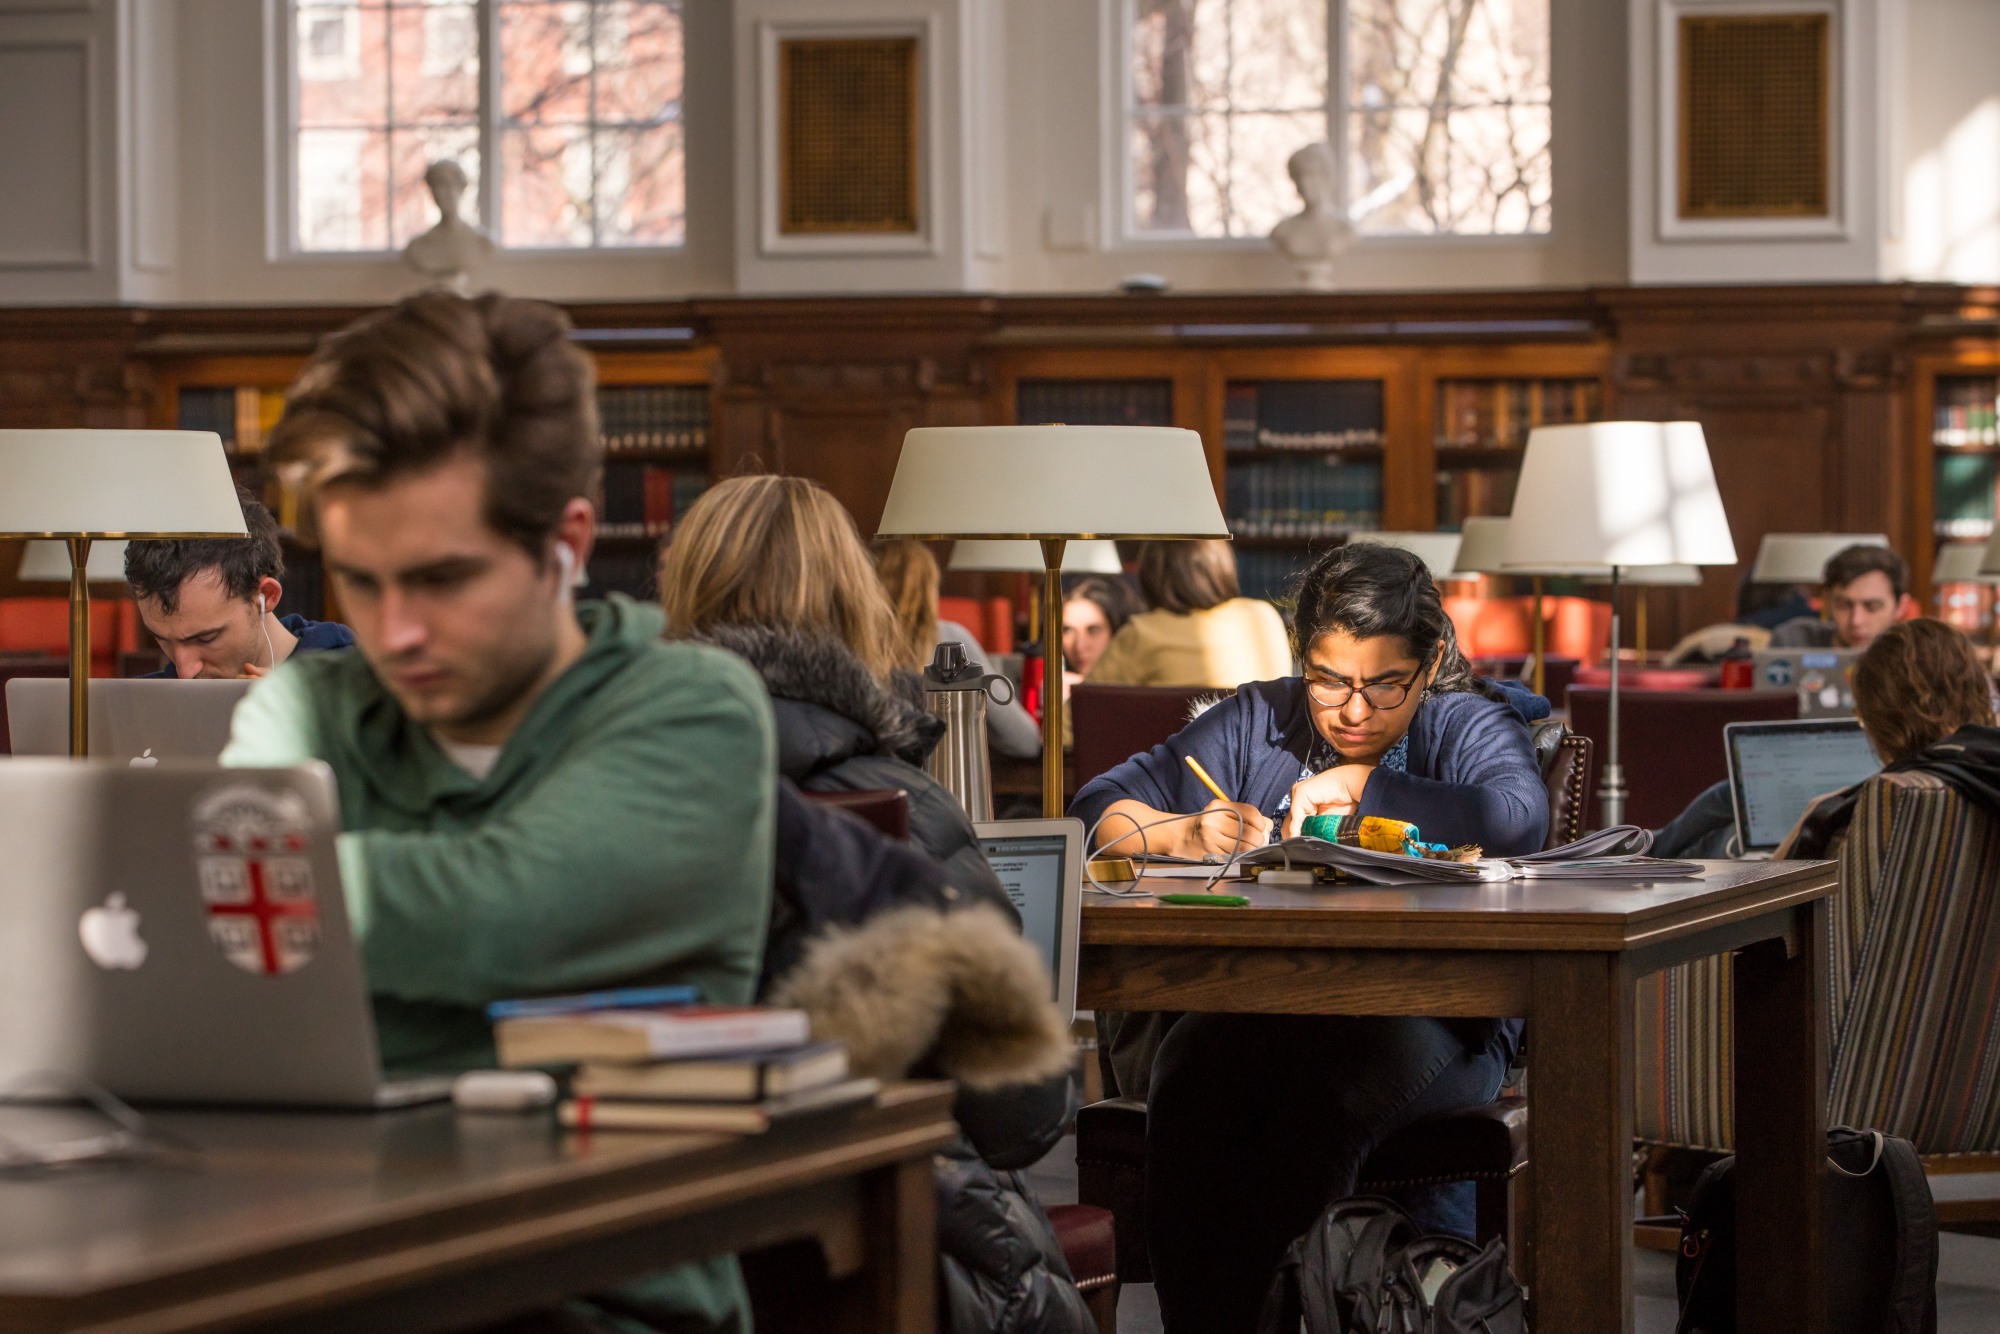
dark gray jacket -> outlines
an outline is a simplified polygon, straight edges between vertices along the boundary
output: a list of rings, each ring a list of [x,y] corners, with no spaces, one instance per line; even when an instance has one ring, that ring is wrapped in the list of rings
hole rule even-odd
[[[970,820],[948,791],[922,771],[922,763],[943,736],[944,724],[920,707],[915,677],[909,679],[907,695],[892,693],[842,644],[831,639],[760,627],[716,627],[701,638],[740,655],[760,673],[771,697],[778,731],[779,773],[807,791],[903,789],[910,800],[910,841],[943,864],[952,883],[967,894],[1013,909],[979,848]]]

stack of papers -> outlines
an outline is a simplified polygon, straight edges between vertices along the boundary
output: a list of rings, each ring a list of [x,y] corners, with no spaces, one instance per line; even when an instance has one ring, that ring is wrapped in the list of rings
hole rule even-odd
[[[1472,863],[1428,859],[1382,852],[1305,837],[1292,838],[1239,855],[1228,865],[1231,873],[1238,867],[1295,868],[1329,867],[1350,880],[1382,886],[1512,880],[1518,878],[1645,879],[1681,878],[1701,871],[1698,863],[1654,858],[1644,855],[1651,845],[1651,832],[1626,824],[1595,832],[1563,846],[1515,858],[1485,859]],[[1211,875],[1221,868],[1211,865],[1203,869]]]
[[[1417,858],[1402,854],[1380,852],[1309,837],[1296,837],[1239,855],[1235,865],[1301,869],[1316,867],[1332,868],[1355,880],[1375,885],[1394,886],[1427,883],[1467,883],[1496,877],[1483,875],[1478,864]]]
[[[1521,878],[1631,879],[1672,879],[1698,874],[1702,868],[1698,863],[1641,856],[1610,856],[1552,862],[1515,859],[1508,862],[1515,876]]]

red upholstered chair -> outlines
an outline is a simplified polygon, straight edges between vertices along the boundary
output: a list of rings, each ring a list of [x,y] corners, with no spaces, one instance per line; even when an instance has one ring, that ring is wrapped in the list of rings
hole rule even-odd
[[[1685,667],[1645,667],[1621,662],[1619,674],[1621,693],[1626,690],[1676,690],[1685,691],[1718,688],[1720,668],[1715,666]],[[1609,665],[1598,666],[1580,667],[1573,675],[1570,685],[1608,688],[1611,675]]]
[[[977,599],[943,595],[939,600],[938,615],[940,620],[953,622],[970,630],[988,652],[996,651],[990,641],[987,629],[987,612],[985,604]]]
[[[1443,598],[1445,610],[1453,622],[1462,652],[1471,657],[1488,657],[1529,654],[1532,648],[1532,625],[1531,598],[1476,598],[1455,596]]]
[[[1620,711],[1620,756],[1629,792],[1626,821],[1657,830],[1675,817],[1702,791],[1728,776],[1723,730],[1727,723],[1741,721],[1777,721],[1798,717],[1797,696],[1789,691],[1623,689],[1621,672]],[[1608,759],[1608,689],[1573,685],[1568,693],[1571,729],[1592,739],[1600,765]]]
[[[907,792],[901,789],[860,789],[839,791],[800,791],[806,799],[816,804],[842,809],[871,825],[890,838],[906,842],[909,836],[909,800]]]
[[[1092,685],[1085,681],[1071,690],[1070,709],[1074,740],[1072,756],[1078,787],[1140,752],[1150,749],[1176,733],[1189,721],[1191,710],[1199,700],[1224,696],[1232,692],[1212,687],[1184,687]]]
[[[0,599],[0,653],[51,653],[67,657],[69,646],[69,604],[65,598],[29,598]],[[90,673],[94,678],[115,676],[118,655],[121,607],[128,605],[125,600],[93,600],[90,607],[92,659]]]
[[[1584,664],[1605,661],[1609,646],[1612,610],[1609,603],[1575,597],[1564,596],[1544,598],[1544,613],[1547,619],[1546,648],[1549,653],[1577,659]]]

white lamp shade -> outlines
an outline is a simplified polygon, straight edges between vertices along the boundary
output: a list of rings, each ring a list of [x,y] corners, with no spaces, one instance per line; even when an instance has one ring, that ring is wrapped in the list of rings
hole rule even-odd
[[[2000,569],[1986,569],[1993,549],[1991,543],[1960,542],[1944,544],[1938,551],[1933,569],[1932,580],[1933,584],[1956,583],[2000,583]]]
[[[1770,533],[1763,537],[1751,576],[1752,582],[1786,584],[1820,584],[1827,560],[1840,551],[1855,545],[1888,547],[1888,536],[1878,533]]]
[[[948,566],[953,571],[1039,572],[1044,569],[1040,545],[1032,541],[1002,541],[966,539],[955,542]],[[1067,543],[1061,568],[1063,574],[1103,574],[1115,576],[1124,571],[1114,542],[1108,540],[1095,539]]]
[[[907,432],[877,535],[928,538],[1152,538],[1229,536],[1198,434],[1175,428],[1087,426],[920,427]]]
[[[1400,548],[1411,552],[1424,561],[1434,579],[1442,580],[1450,577],[1457,568],[1462,538],[1460,534],[1444,532],[1417,532],[1377,531],[1356,534],[1349,538],[1350,543],[1372,543]]]
[[[0,429],[0,535],[39,537],[218,537],[247,535],[236,490],[219,437],[211,432],[70,429]]]
[[[69,584],[72,564],[66,543],[51,540],[36,540],[26,543],[17,578],[22,582],[43,582]],[[86,578],[91,583],[124,583],[124,560],[127,543],[121,539],[93,542],[87,559]]]
[[[1507,536],[1507,564],[1518,571],[1562,567],[1734,564],[1736,556],[1703,434],[1698,423],[1602,422],[1536,428],[1529,437]]]
[[[1461,526],[1460,543],[1453,573],[1455,577],[1468,578],[1480,575],[1504,573],[1506,538],[1509,522],[1505,517],[1475,516],[1464,519]]]

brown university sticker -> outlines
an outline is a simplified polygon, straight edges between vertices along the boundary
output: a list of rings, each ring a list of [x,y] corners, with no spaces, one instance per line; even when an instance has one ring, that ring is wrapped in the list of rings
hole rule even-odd
[[[310,822],[306,801],[296,793],[273,791],[245,783],[210,790],[196,801],[193,811],[195,854],[210,936],[231,962],[248,972],[274,976],[293,972],[312,960],[320,934],[312,868],[307,856]]]

